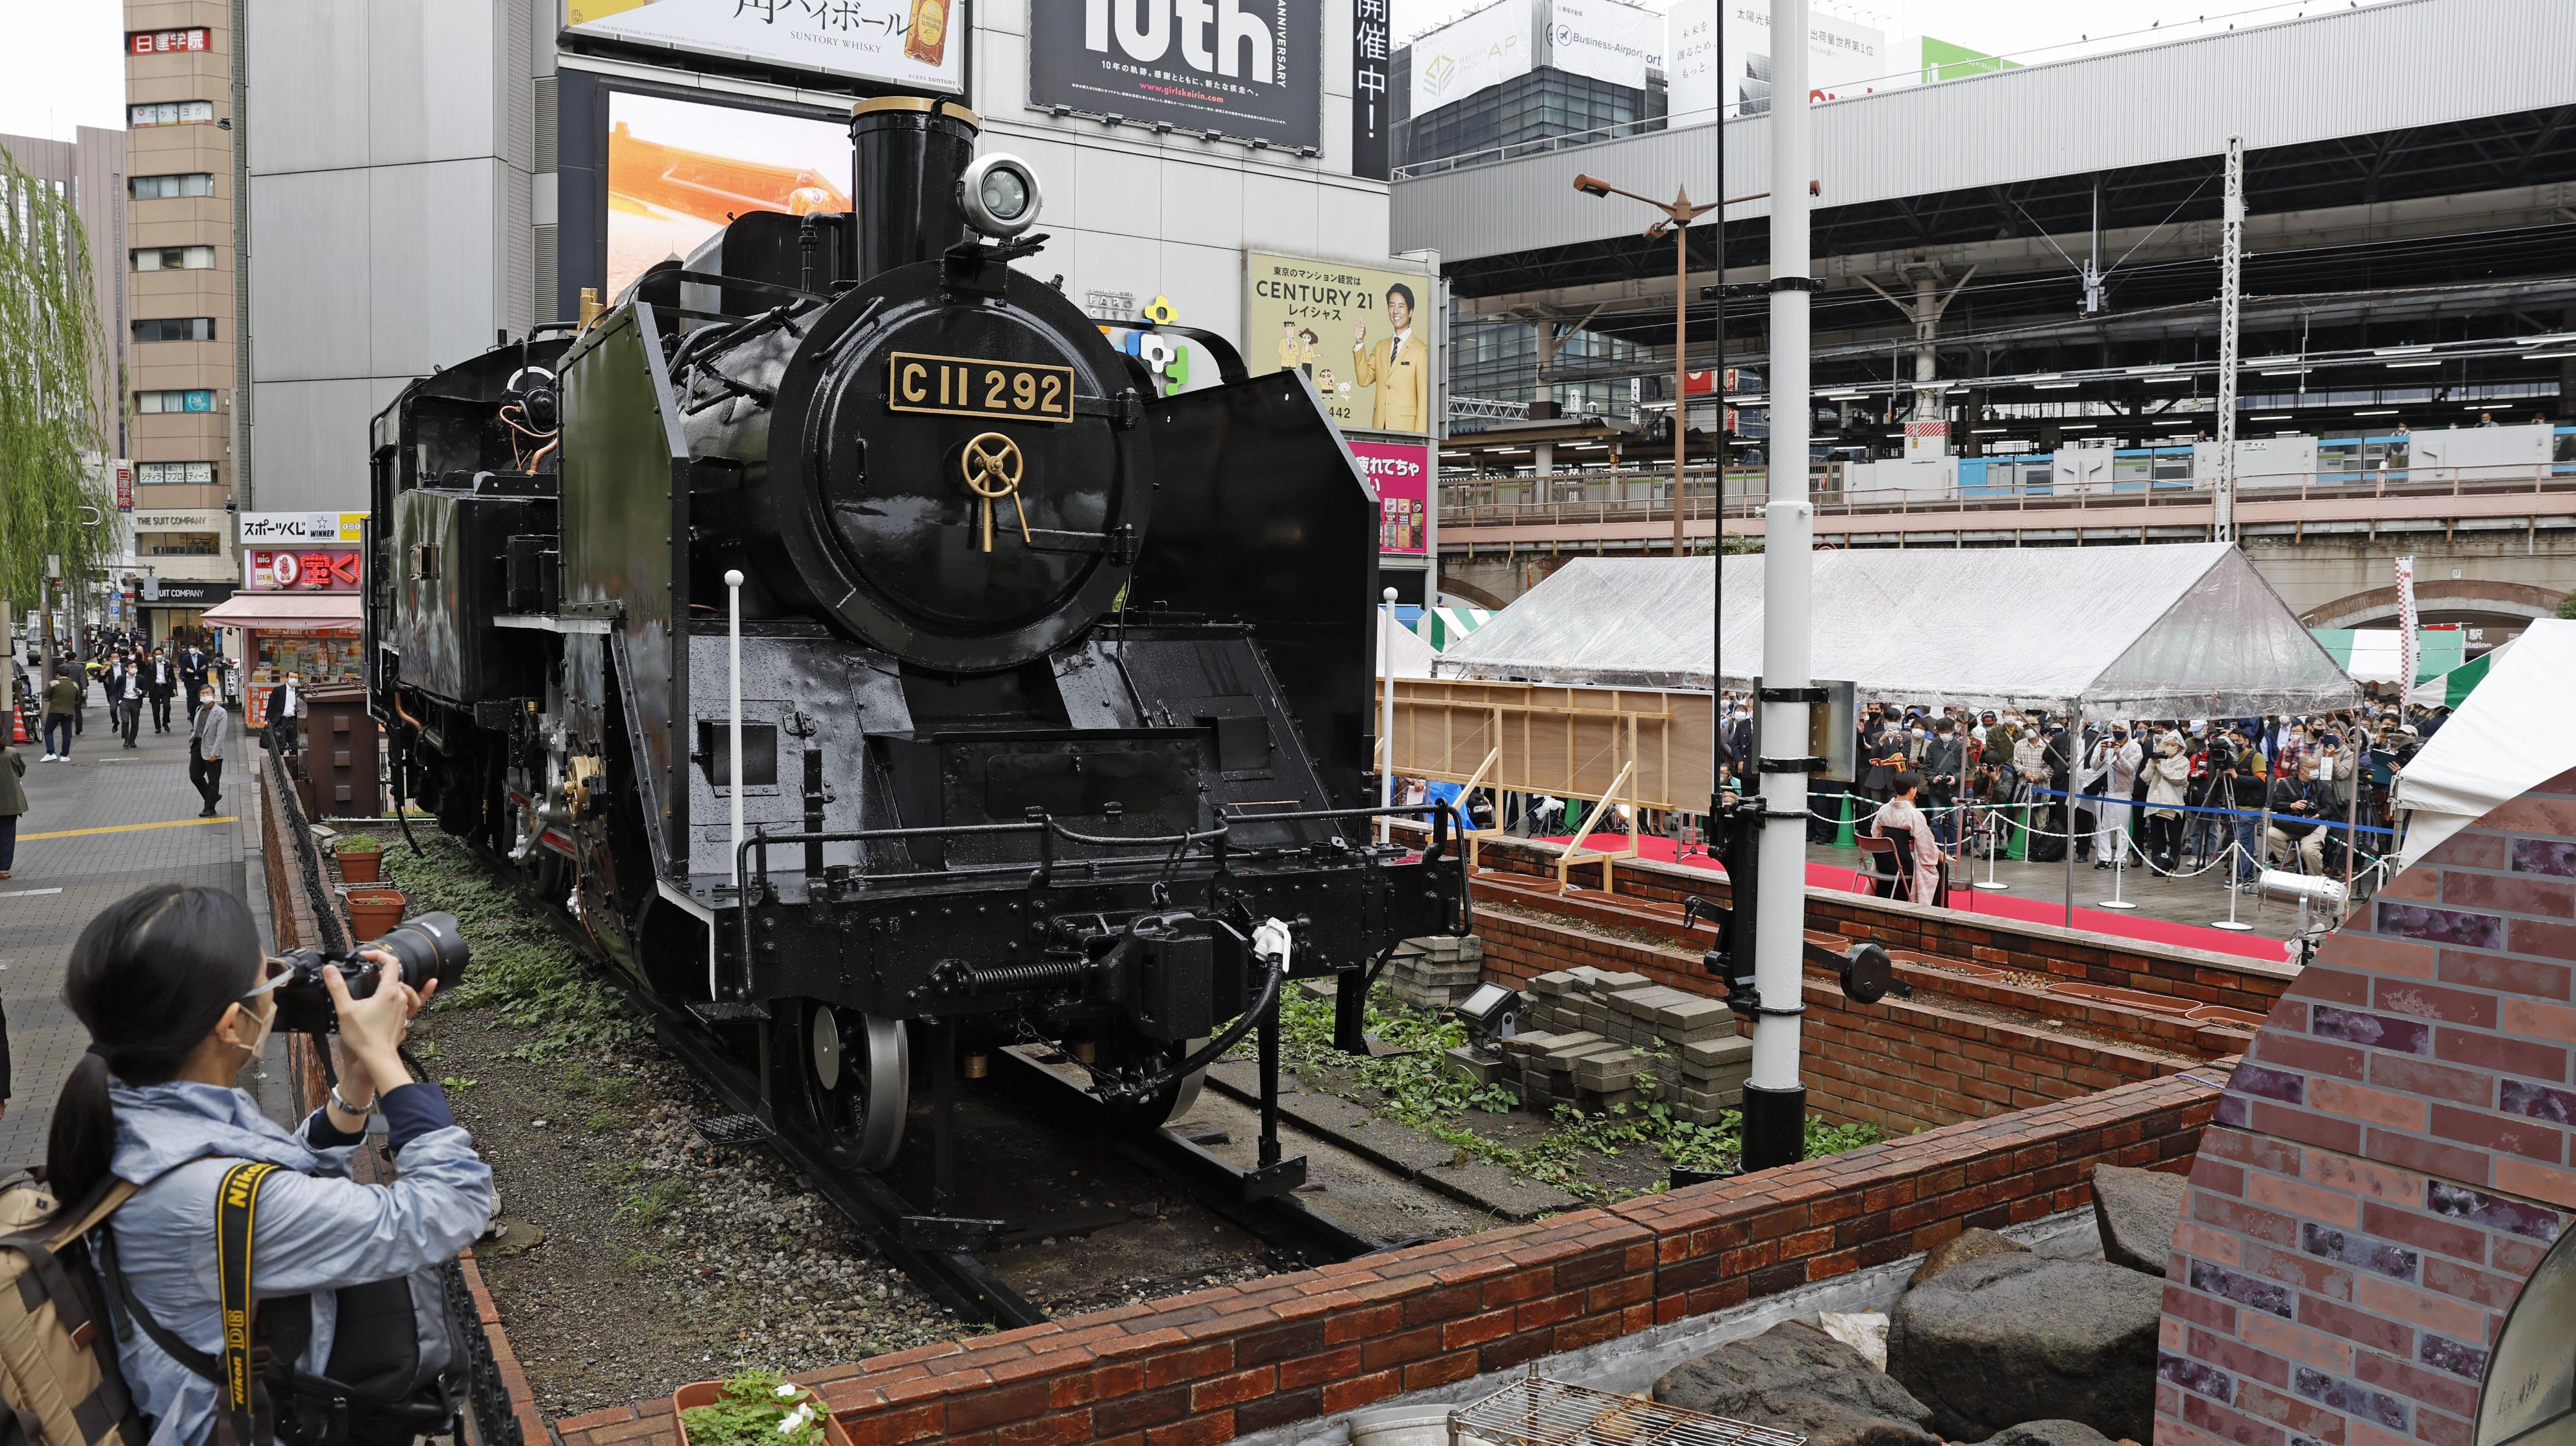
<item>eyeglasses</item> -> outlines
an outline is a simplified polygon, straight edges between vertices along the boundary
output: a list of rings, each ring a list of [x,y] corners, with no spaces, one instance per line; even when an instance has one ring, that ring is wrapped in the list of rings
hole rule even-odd
[[[237,1002],[247,1003],[284,985],[292,975],[292,968],[286,960],[272,956],[262,959],[262,980],[237,998]]]

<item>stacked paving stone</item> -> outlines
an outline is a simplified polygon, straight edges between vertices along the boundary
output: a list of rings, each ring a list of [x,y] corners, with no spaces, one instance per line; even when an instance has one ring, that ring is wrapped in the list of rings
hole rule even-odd
[[[1502,1042],[1507,1062],[1518,1067],[1523,1102],[1543,1112],[1565,1103],[1589,1113],[1658,1100],[1683,1119],[1712,1124],[1720,1111],[1737,1107],[1750,1067],[1751,1041],[1738,1037],[1733,1014],[1722,1002],[1657,984],[1642,975],[1582,966],[1535,977],[1519,1021],[1521,1033]]]
[[[1423,1009],[1444,1010],[1464,1000],[1479,985],[1482,966],[1482,943],[1475,936],[1457,937],[1433,936],[1407,940],[1398,946],[1383,978],[1396,997]]]

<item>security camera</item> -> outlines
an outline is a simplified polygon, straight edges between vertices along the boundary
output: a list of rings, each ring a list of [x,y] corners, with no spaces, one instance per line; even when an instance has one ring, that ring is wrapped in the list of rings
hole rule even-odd
[[[1006,240],[1024,233],[1034,224],[1042,205],[1042,195],[1035,173],[1027,162],[1005,153],[979,157],[967,167],[960,178],[958,203],[970,225],[981,234],[997,240]]]

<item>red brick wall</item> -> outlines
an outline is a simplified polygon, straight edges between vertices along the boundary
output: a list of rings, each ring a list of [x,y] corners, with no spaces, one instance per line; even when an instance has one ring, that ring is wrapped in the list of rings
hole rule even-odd
[[[2178,1167],[2191,1152],[2217,1096],[2211,1085],[2178,1076],[1956,1126],[1783,1169],[1325,1267],[872,1359],[813,1377],[858,1446],[941,1439],[970,1446],[1203,1446],[1267,1427],[1329,1415],[1898,1259],[1975,1225],[1995,1227],[2085,1205],[2095,1164]],[[675,1441],[667,1398],[559,1421],[564,1446]]]
[[[2571,1160],[2571,1046],[2576,1046],[2576,773],[2569,773],[2444,842],[2327,942],[2275,1012],[2225,1095],[2193,1169],[2188,1211],[2169,1265],[2157,1416],[2162,1446],[2296,1446],[2301,1438],[2334,1446],[2469,1446],[2488,1352],[2506,1309],[2576,1208],[2576,1160]]]
[[[1836,1123],[1868,1122],[1895,1134],[1991,1116],[2181,1071],[2195,1061],[2053,1032],[2042,1021],[1956,1007],[1929,993],[1856,1005],[1827,977],[1810,974],[1804,991],[1803,1068],[1811,1109]],[[1521,987],[1535,975],[1582,964],[1646,974],[1661,983],[1704,994],[1724,993],[1696,956],[1488,909],[1477,916],[1487,977]],[[1909,972],[1919,984],[1932,982],[1928,973]]]

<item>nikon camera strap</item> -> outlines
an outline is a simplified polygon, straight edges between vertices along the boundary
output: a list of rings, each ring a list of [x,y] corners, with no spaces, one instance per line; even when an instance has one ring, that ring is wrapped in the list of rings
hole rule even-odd
[[[241,1446],[255,1446],[269,1437],[258,1429],[255,1396],[260,1385],[253,1359],[251,1286],[257,1201],[261,1184],[280,1167],[266,1163],[243,1163],[230,1168],[222,1178],[217,1200],[217,1255],[220,1315],[223,1410],[233,1426],[231,1440]]]

